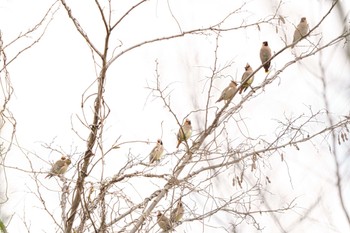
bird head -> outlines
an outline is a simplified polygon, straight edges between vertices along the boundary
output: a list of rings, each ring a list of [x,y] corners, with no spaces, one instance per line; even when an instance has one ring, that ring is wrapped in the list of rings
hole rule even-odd
[[[250,67],[249,63],[247,63],[245,67],[246,72]]]
[[[263,46],[268,46],[268,42],[266,41],[264,41],[263,44]]]
[[[306,17],[302,17],[300,22],[306,22],[306,20],[307,22]]]
[[[65,161],[66,159],[65,155],[64,157],[63,155],[61,158],[62,161]]]
[[[157,144],[163,145],[163,143],[161,139],[158,139],[157,142]]]
[[[159,210],[157,216],[159,219],[162,215],[162,214]]]
[[[185,122],[185,124],[191,125],[191,121],[188,119],[186,119]]]
[[[65,160],[65,164],[70,165],[71,164],[71,160],[69,158]]]

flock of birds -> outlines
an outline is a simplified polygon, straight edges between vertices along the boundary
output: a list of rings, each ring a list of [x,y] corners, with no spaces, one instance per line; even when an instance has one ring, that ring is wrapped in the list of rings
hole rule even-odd
[[[163,214],[159,210],[157,216],[157,222],[160,228],[165,231],[168,231],[172,229],[172,223],[180,221],[184,214],[184,209],[181,197],[177,203],[176,207],[170,214],[170,219]],[[57,175],[59,176],[64,174],[71,163],[71,159],[62,156],[60,160],[56,161],[53,165],[49,173],[46,177],[50,178]],[[192,130],[191,121],[187,118],[180,128],[177,134],[177,144],[176,148],[178,148],[182,142],[186,142],[190,138],[192,134]],[[306,36],[309,31],[309,26],[307,22],[306,17],[302,17],[300,22],[297,26],[294,33],[293,38],[293,42],[292,49],[295,44]],[[264,41],[260,50],[260,58],[263,66],[266,73],[269,72],[271,62],[270,60],[272,55],[271,50],[269,46],[267,41]],[[155,162],[159,162],[161,158],[164,151],[163,141],[158,138],[156,146],[152,150],[149,155],[149,160],[150,164]],[[216,103],[223,100],[226,102],[232,99],[234,95],[237,91],[237,84],[235,81],[231,81],[229,85],[222,91],[221,95]],[[251,76],[246,82],[241,85],[239,92],[240,94],[245,91],[250,87],[254,79],[254,76]],[[241,81],[247,79],[253,72],[252,67],[248,63],[245,67],[245,71],[242,76]]]

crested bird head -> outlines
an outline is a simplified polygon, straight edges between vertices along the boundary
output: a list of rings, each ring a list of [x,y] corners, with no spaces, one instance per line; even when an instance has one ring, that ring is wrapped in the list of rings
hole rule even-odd
[[[249,67],[250,69],[250,66],[248,62],[245,67],[246,72],[248,69]]]

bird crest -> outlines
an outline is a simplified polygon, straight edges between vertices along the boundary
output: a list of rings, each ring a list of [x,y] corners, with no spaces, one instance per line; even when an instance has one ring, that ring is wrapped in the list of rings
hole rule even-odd
[[[231,80],[231,84],[232,82],[236,87],[238,85],[237,82],[236,82],[233,80]]]
[[[188,119],[186,119],[185,122],[189,124],[190,125],[191,125],[191,121]]]

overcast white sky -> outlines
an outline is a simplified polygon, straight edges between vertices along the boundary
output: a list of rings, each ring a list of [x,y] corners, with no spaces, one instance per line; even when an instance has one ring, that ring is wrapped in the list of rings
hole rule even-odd
[[[49,171],[49,163],[58,159],[61,154],[44,149],[42,144],[52,142],[54,147],[71,155],[75,152],[83,153],[85,144],[72,132],[72,126],[86,138],[88,131],[81,126],[77,118],[83,116],[80,106],[83,93],[96,78],[96,73],[89,48],[70,22],[62,6],[56,12],[41,41],[19,57],[9,68],[14,94],[9,106],[17,121],[16,135],[19,144],[25,151],[14,146],[7,157],[7,163],[22,169],[29,169],[24,153],[28,153],[37,171]],[[158,59],[162,85],[171,85],[173,109],[182,120],[189,112],[195,110],[192,101],[193,96],[197,96],[198,108],[205,108],[204,78],[210,75],[208,67],[212,66],[215,41],[214,36],[190,36],[143,47],[121,57],[109,70],[105,98],[111,110],[106,126],[105,143],[110,146],[120,135],[122,141],[137,140],[154,142],[161,136],[168,154],[175,150],[178,126],[161,101],[150,96],[146,85],[155,83],[155,59]],[[322,192],[326,193],[320,207],[311,216],[308,224],[302,225],[293,232],[345,232],[349,230],[337,203],[332,202],[335,198],[333,161],[323,139],[313,142],[318,145],[305,145],[301,151],[291,150],[286,155],[289,171],[279,157],[272,157],[266,171],[274,179],[268,191],[276,194],[276,206],[297,197],[298,208],[290,214],[295,218]],[[319,75],[318,64],[320,57],[316,55],[290,67],[280,75],[280,81],[272,84],[262,94],[246,103],[240,113],[250,131],[242,130],[253,138],[262,135],[273,138],[276,125],[274,119],[308,113],[308,105],[315,111],[324,107],[322,100],[322,83],[308,72],[308,68]],[[222,73],[239,81],[247,61],[254,69],[260,65],[259,54],[261,42],[267,40],[275,53],[284,46],[280,38],[284,36],[283,30],[276,33],[275,27],[265,25],[259,30],[255,28],[226,33],[220,38],[219,65],[223,66],[233,60],[233,65]],[[27,191],[34,188],[27,173],[9,169],[8,174],[10,200],[0,214],[15,214],[9,226],[9,232],[23,232],[23,218],[30,222],[32,232],[55,232],[53,226],[35,197]],[[122,49],[139,42],[159,36],[178,33],[179,29],[170,14],[166,2],[157,0],[147,3],[135,12],[122,24],[115,36],[114,46],[123,41]],[[30,28],[45,14],[52,1],[40,0],[1,0],[0,5],[0,27],[5,45]],[[244,1],[181,0],[183,1],[168,1],[183,30],[205,26],[221,18]],[[322,63],[326,68],[329,91],[328,95],[332,96],[331,109],[334,114],[349,114],[349,60],[342,57],[343,46],[338,46],[324,51]],[[290,44],[292,38],[293,24],[297,24],[302,16],[307,16],[311,28],[329,8],[329,1],[289,1],[283,3],[280,13],[288,18],[284,27]],[[93,1],[67,1],[83,28],[100,49],[104,34]],[[253,22],[272,14],[278,1],[248,1],[243,11],[228,23],[235,23],[243,18],[248,22]],[[310,40],[316,42],[321,32],[325,42],[341,31],[343,27],[334,13],[327,19],[322,27],[316,30]],[[272,62],[272,73],[279,69],[294,56],[289,49]],[[141,143],[132,145],[132,152],[146,157],[154,145]],[[58,193],[47,192],[50,207],[60,216]],[[230,79],[226,78],[213,84],[217,89],[213,97],[212,106]],[[278,232],[267,215],[260,219],[265,232]],[[7,57],[11,56],[33,38],[29,38],[8,48]],[[130,5],[128,1],[119,1],[114,14],[122,12]],[[59,189],[58,184],[53,180],[42,180],[44,185],[53,189]],[[181,227],[176,232],[192,232],[194,225]],[[265,77],[262,71],[255,76],[255,83],[262,82]],[[114,174],[112,161],[106,168],[106,176]],[[125,155],[130,150],[128,146],[121,149],[117,155]],[[198,132],[201,123],[193,121],[194,133]],[[349,1],[342,1],[345,11],[349,13]],[[1,131],[2,140],[9,138],[8,131]],[[170,169],[175,160],[171,158],[168,166],[160,169]],[[289,223],[287,214],[281,218],[284,223]],[[249,228],[242,227],[242,232],[254,232]],[[296,49],[297,54],[303,51],[302,47]],[[72,155],[73,165],[78,159]],[[350,191],[347,184],[346,193],[349,197]],[[241,97],[237,96],[233,102],[238,102]],[[90,101],[85,109],[88,114],[89,107]],[[74,173],[70,169],[66,177]],[[88,122],[92,116],[86,115]],[[37,159],[32,152],[43,160]],[[348,171],[345,178],[350,176]]]

